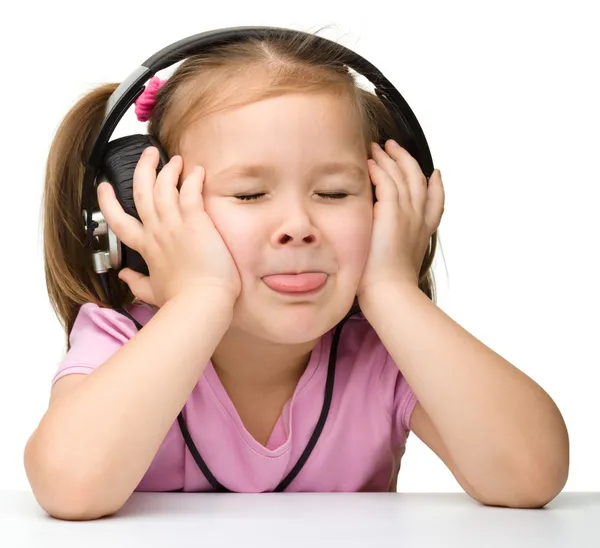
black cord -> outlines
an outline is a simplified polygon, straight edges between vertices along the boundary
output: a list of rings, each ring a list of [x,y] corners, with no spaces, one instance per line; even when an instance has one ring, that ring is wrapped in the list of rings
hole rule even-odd
[[[115,304],[113,301],[110,289],[108,278],[108,272],[103,272],[98,274],[103,290],[106,299],[110,304],[112,308],[116,308]]]

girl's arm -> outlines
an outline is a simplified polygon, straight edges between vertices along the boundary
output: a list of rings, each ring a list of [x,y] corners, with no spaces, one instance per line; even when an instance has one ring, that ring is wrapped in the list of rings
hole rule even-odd
[[[411,428],[445,463],[467,493],[484,504],[515,507],[541,507],[557,495],[566,483],[569,465],[569,440],[565,423],[556,405],[544,390],[525,374],[482,343],[450,318],[414,285],[399,283],[388,287],[377,295],[373,294],[367,303],[361,302],[361,308],[366,318],[374,328],[419,401],[411,419]]]
[[[144,476],[168,431],[187,400],[219,342],[231,323],[233,308],[231,298],[216,290],[207,288],[179,295],[160,308],[143,329],[99,367],[59,396],[52,399],[48,409],[27,443],[24,455],[26,473],[37,501],[49,514],[62,519],[93,519],[114,513],[121,508]],[[61,378],[52,391],[61,391]]]

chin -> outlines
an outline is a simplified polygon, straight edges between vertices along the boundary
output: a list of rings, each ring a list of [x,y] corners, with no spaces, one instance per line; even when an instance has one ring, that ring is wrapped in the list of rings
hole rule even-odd
[[[337,322],[323,315],[308,311],[302,311],[298,309],[284,312],[267,317],[257,314],[253,314],[244,321],[235,321],[231,324],[258,338],[279,344],[303,344],[317,339],[332,328]]]
[[[328,303],[324,306],[306,303],[289,305],[272,309],[268,307],[262,312],[258,312],[258,307],[243,307],[242,303],[238,301],[239,306],[234,312],[232,326],[256,337],[278,344],[303,344],[317,339],[333,328],[341,321],[352,305],[353,299],[351,298],[348,305],[344,303]]]

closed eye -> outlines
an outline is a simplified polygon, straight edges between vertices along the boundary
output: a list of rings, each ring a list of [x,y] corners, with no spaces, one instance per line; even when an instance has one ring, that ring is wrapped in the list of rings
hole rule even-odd
[[[323,197],[327,199],[333,199],[335,200],[342,199],[348,196],[347,194],[343,193],[335,193],[329,194],[321,193],[317,193],[318,195]],[[260,194],[244,195],[239,195],[234,197],[242,201],[250,201],[257,200],[259,197],[264,196],[264,193],[258,193]]]

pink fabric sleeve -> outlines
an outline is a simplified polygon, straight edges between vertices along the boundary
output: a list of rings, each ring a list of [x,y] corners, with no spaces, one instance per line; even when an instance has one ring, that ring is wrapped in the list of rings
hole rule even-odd
[[[81,306],[69,336],[70,348],[58,366],[58,370],[50,382],[52,386],[63,376],[76,373],[83,374],[88,374],[103,363],[137,333],[137,329],[131,320],[122,314],[109,308],[100,307],[94,303],[86,303]],[[126,310],[138,319],[134,311],[129,306]]]
[[[396,382],[394,396],[394,409],[393,418],[395,422],[393,434],[401,443],[405,442],[410,432],[410,418],[418,400],[416,396],[401,373],[399,373]]]
[[[410,417],[418,400],[408,383],[402,374],[400,369],[386,350],[385,353],[385,361],[382,370],[380,381],[384,402],[392,427],[392,442],[395,447],[399,447],[404,446],[409,435],[410,431]]]

